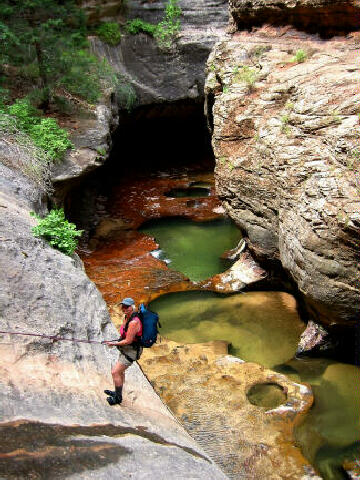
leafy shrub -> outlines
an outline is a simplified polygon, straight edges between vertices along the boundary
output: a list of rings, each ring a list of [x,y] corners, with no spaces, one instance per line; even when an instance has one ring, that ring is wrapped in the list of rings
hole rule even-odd
[[[39,221],[39,224],[31,229],[35,237],[41,237],[48,241],[50,245],[69,256],[73,254],[77,246],[77,242],[76,238],[81,236],[83,230],[77,230],[75,224],[70,222],[65,219],[64,209],[52,209],[45,218],[41,218],[33,212],[29,213]]]
[[[83,98],[91,103],[96,103],[104,89],[115,86],[116,80],[116,75],[106,59],[100,60],[96,57],[85,50],[69,50],[62,53],[58,66],[59,72],[57,83],[58,86],[63,86],[69,93]]]
[[[39,123],[36,124],[30,129],[29,133],[35,144],[37,146],[46,151],[48,156],[51,160],[55,160],[59,158],[62,158],[67,149],[73,146],[68,137],[68,133],[59,127],[55,119],[51,118],[42,118]]]
[[[302,49],[300,49],[296,51],[295,55],[292,59],[291,61],[293,62],[300,63],[304,63],[307,58],[307,53]]]
[[[8,107],[6,113],[14,117],[16,126],[20,130],[26,133],[32,140],[34,145],[46,152],[46,156],[49,161],[54,161],[62,158],[67,149],[73,147],[68,137],[68,133],[63,129],[61,129],[53,118],[43,118],[39,117],[39,111],[31,105],[28,99],[17,99],[15,103]]]
[[[113,46],[119,44],[122,34],[121,36],[120,28],[118,24],[114,22],[107,22],[102,24],[97,28],[96,32],[99,37],[102,40],[106,43]]]
[[[150,23],[144,21],[138,18],[137,18],[127,22],[125,26],[126,32],[134,35],[142,32],[148,34],[152,36],[154,36],[158,25],[154,25]]]
[[[289,122],[289,117],[286,113],[284,116],[283,114],[280,120],[281,120],[281,132],[286,134],[287,135],[291,134],[290,133]]]
[[[180,30],[180,22],[179,18],[182,12],[181,9],[178,5],[177,0],[168,0],[167,5],[166,3],[164,19],[158,24],[154,35],[157,41],[160,48],[167,49],[171,48],[177,35]]]
[[[9,98],[9,90],[0,85],[0,110],[4,109],[5,107],[5,105]]]
[[[39,121],[39,111],[34,107],[30,103],[28,99],[17,99],[14,103],[8,107],[8,113],[16,118],[17,124],[21,129],[27,132],[33,125]]]
[[[168,0],[168,3],[166,4],[164,13],[163,20],[156,25],[151,24],[138,18],[127,22],[126,27],[126,31],[131,34],[136,34],[143,32],[155,37],[156,40],[160,48],[165,49],[171,48],[177,35],[180,30],[180,22],[179,18],[182,12],[180,7],[178,5],[177,0]]]
[[[39,67],[39,66],[36,62],[34,62],[20,66],[19,70],[18,71],[21,76],[30,80],[38,80],[40,76]]]

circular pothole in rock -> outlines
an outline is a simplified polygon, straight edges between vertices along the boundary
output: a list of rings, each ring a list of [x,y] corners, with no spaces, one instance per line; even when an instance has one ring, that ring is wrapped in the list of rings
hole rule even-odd
[[[251,387],[247,393],[247,397],[250,403],[257,406],[268,408],[275,408],[282,404],[286,402],[287,398],[286,394],[281,386],[275,383],[262,383],[260,384],[256,384]]]
[[[164,195],[168,197],[175,198],[197,197],[206,197],[210,195],[210,190],[209,188],[197,187],[191,187],[187,188],[174,188],[165,193]]]

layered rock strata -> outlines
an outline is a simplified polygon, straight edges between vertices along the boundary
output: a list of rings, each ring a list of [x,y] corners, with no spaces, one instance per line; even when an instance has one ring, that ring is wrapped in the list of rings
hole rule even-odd
[[[260,26],[265,23],[278,26],[291,25],[298,29],[317,34],[321,34],[326,37],[330,37],[338,34],[342,34],[358,30],[360,21],[359,1],[355,0],[287,0],[280,1],[272,0],[254,0],[250,1],[240,0],[230,0],[230,6],[231,18],[234,28],[239,30],[250,29],[255,26]]]
[[[111,365],[118,355],[99,343],[106,339],[117,338],[118,334],[112,324],[104,301],[93,283],[88,279],[77,256],[71,258],[53,249],[43,240],[34,238],[30,229],[36,222],[29,214],[30,210],[43,208],[37,189],[23,176],[0,163],[1,184],[0,197],[1,220],[0,281],[1,285],[0,308],[0,330],[59,336],[100,342],[91,344],[66,341],[54,342],[45,338],[1,333],[0,343],[1,359],[0,403],[1,419],[1,448],[0,477],[10,479],[37,478],[65,478],[84,479],[94,475],[99,479],[156,477],[164,480],[172,476],[179,479],[226,478],[183,429],[162,403],[136,364],[128,371],[122,407],[111,407],[107,404],[103,389],[111,387]]]
[[[74,182],[103,165],[108,156],[109,151],[112,145],[112,140],[111,136],[118,124],[118,107],[112,95],[109,92],[104,99],[104,103],[94,106],[86,105],[85,111],[79,116],[73,115],[68,123],[62,119],[61,124],[69,133],[70,138],[73,143],[74,148],[68,151],[63,161],[56,163],[52,165],[51,178],[53,183],[56,187],[57,195],[60,202],[64,200],[67,192]]]
[[[358,243],[360,227],[359,164],[358,138],[360,133],[356,35],[327,40],[287,27],[275,27],[267,25],[250,32],[241,31],[216,45],[208,60],[206,87],[209,117],[213,130],[213,147],[216,158],[216,186],[226,211],[245,232],[251,249],[260,258],[278,260],[295,281],[306,302],[309,318],[327,324],[355,325],[359,316],[359,256]],[[279,7],[270,2],[255,2],[233,2],[231,11],[240,27],[247,17],[245,13],[262,4],[275,13]],[[291,2],[299,7],[310,2]],[[355,9],[355,2],[333,2],[351,5]]]
[[[146,34],[130,35],[124,35],[118,46],[113,47],[105,44],[96,37],[92,38],[92,49],[101,58],[106,57],[114,68],[118,72],[135,88],[137,96],[137,106],[177,102],[181,100],[199,101],[203,99],[204,71],[206,60],[214,44],[223,33],[228,21],[228,6],[227,1],[210,1],[202,0],[194,2],[187,0],[179,0],[178,4],[182,10],[181,20],[181,28],[175,47],[168,51],[161,51],[155,40]],[[126,19],[140,18],[154,24],[160,21],[164,14],[164,3],[159,1],[143,2],[139,0],[130,0],[128,4]]]

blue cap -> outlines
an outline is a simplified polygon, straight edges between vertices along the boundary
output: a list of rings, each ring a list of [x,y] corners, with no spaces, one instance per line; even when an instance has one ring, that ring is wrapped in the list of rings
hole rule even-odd
[[[126,298],[124,298],[120,303],[123,305],[127,306],[131,306],[135,304],[135,302],[132,298],[128,297]]]

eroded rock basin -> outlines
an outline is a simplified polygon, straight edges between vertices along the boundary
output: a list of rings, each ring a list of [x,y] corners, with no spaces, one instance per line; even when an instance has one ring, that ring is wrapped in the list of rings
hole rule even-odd
[[[222,422],[214,414],[223,407],[222,403],[230,394],[237,412],[236,399],[240,382],[225,382],[228,373],[221,370],[219,392],[208,356],[194,352],[189,343],[222,340],[232,344],[230,351],[244,360],[258,362],[266,367],[278,369],[296,382],[307,381],[314,385],[322,385],[317,391],[319,399],[296,434],[307,457],[317,466],[326,479],[345,479],[343,471],[338,473],[344,457],[341,453],[344,445],[351,446],[354,433],[354,412],[356,407],[353,396],[342,395],[342,386],[337,387],[331,408],[327,399],[327,381],[323,381],[324,368],[310,367],[292,358],[300,335],[304,327],[297,314],[295,300],[291,296],[281,292],[249,292],[228,297],[198,290],[206,290],[229,293],[240,290],[246,285],[240,281],[223,282],[229,275],[220,273],[202,282],[193,282],[183,273],[161,260],[162,242],[136,230],[146,219],[156,219],[174,217],[166,222],[183,224],[192,221],[221,222],[222,210],[211,186],[209,196],[195,198],[185,197],[167,197],[166,192],[177,189],[186,190],[191,184],[205,182],[212,185],[212,175],[201,173],[176,175],[164,172],[147,179],[139,177],[128,179],[114,189],[105,214],[90,244],[93,250],[84,253],[83,257],[88,275],[97,285],[111,308],[113,321],[117,324],[122,320],[117,303],[125,296],[132,296],[138,301],[149,301],[158,298],[152,307],[159,312],[164,326],[163,335],[178,342],[176,348],[168,348],[168,342],[148,351],[141,361],[141,365],[159,394],[190,432],[217,461],[231,478],[284,478],[289,468],[288,462],[292,463],[292,478],[300,478],[313,470],[293,443],[293,431],[311,405],[309,390],[298,391],[301,398],[305,391],[309,398],[290,408],[286,400],[279,406],[277,421],[271,424],[268,439],[281,431],[279,443],[285,442],[279,451],[272,443],[252,436],[254,428],[249,428],[247,437],[239,443],[238,432],[244,429],[244,425],[228,428],[231,439],[224,439],[225,429],[216,427]],[[270,408],[252,404],[247,397],[249,386],[244,391],[244,404],[253,413],[245,419],[257,428],[264,433],[262,422],[268,423],[265,411]],[[338,429],[340,421],[332,424],[330,439],[323,424],[324,415],[329,420],[336,406],[345,412],[341,421],[345,427]],[[242,252],[243,264],[247,264],[248,277],[255,281],[262,279],[265,273]],[[277,383],[271,380],[271,375],[259,378],[259,384]],[[224,346],[217,358],[235,359],[227,356],[228,348]],[[276,476],[273,465],[280,462],[283,476]],[[353,382],[357,381],[358,371],[355,366],[350,375]],[[179,352],[188,351],[192,352],[187,360],[179,357]],[[248,364],[235,361],[236,368],[246,369]],[[200,293],[209,305],[201,312],[204,301],[198,301]],[[231,445],[230,452],[225,452],[219,445]],[[188,298],[187,302],[180,301],[178,295]],[[329,445],[334,441],[337,446],[329,450]],[[338,458],[329,466],[331,456]],[[337,439],[343,435],[340,449]],[[179,214],[188,219],[178,221]],[[217,457],[216,452],[220,447],[221,455]],[[201,242],[201,248],[210,242]],[[278,386],[285,392],[289,389]],[[184,241],[190,243],[185,234]]]
[[[342,467],[344,460],[354,458],[360,452],[358,440],[360,432],[359,418],[360,398],[356,390],[360,380],[360,371],[358,367],[333,361],[325,358],[294,359],[296,344],[304,326],[297,314],[295,301],[292,296],[283,292],[249,292],[228,296],[224,296],[208,292],[187,292],[163,296],[151,303],[151,307],[159,313],[164,320],[163,334],[173,341],[191,343],[206,342],[221,338],[231,344],[230,352],[248,362],[255,362],[282,373],[295,382],[311,385],[315,399],[314,404],[295,429],[295,437],[307,459],[312,463],[326,480],[342,480],[348,478]],[[264,405],[270,408],[274,392],[266,392],[269,381],[266,381],[264,390],[259,396],[263,399]],[[180,381],[179,390],[183,388]]]
[[[245,362],[227,354],[227,342],[220,341],[198,344],[183,344],[169,341],[165,341],[145,353],[141,359],[141,367],[151,381],[155,389],[191,434],[223,469],[229,478],[263,479],[302,478],[311,469],[301,452],[293,443],[292,432],[295,424],[309,410],[313,399],[310,388],[287,380],[284,375],[280,375],[257,364]],[[248,391],[255,386],[264,383],[276,384],[284,393],[285,403],[275,408],[266,408],[254,405],[247,399]]]

